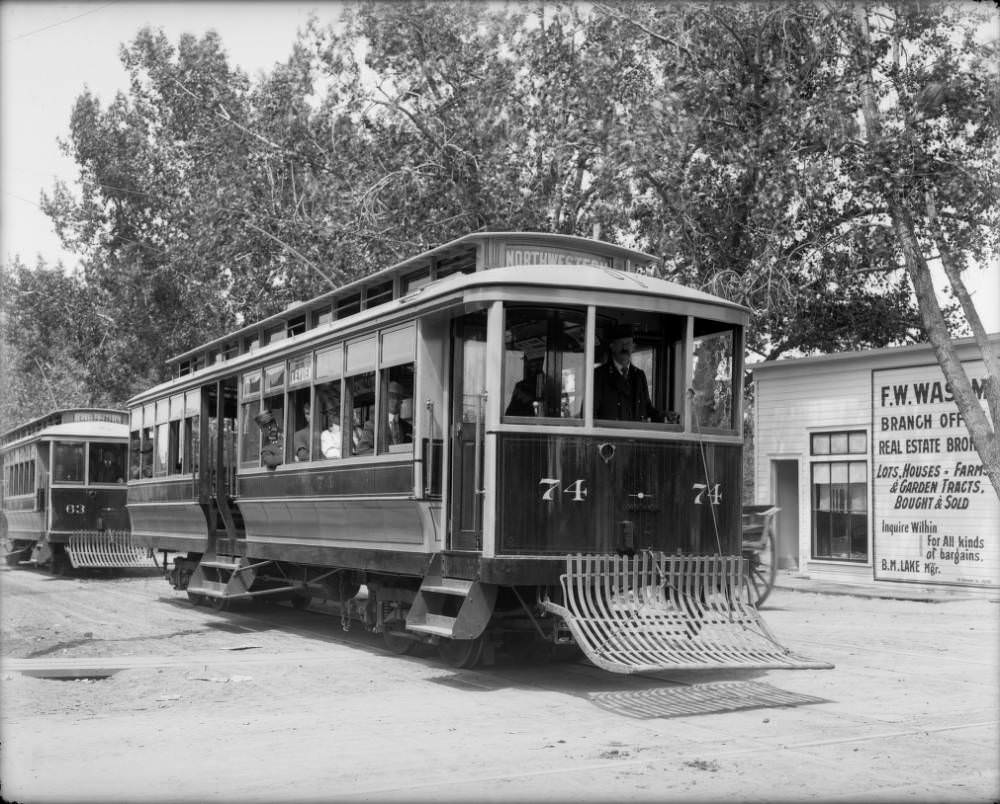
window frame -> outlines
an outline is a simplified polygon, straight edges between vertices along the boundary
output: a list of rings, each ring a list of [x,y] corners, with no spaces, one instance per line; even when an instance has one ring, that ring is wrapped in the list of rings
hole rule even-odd
[[[810,560],[843,562],[862,565],[870,564],[872,551],[871,514],[871,485],[868,446],[870,437],[866,429],[857,427],[821,430],[809,432],[809,484]],[[843,451],[837,451],[834,440],[843,437]],[[843,550],[834,550],[835,539],[846,546]],[[859,535],[855,529],[859,523],[863,523],[863,532]],[[826,518],[829,524],[823,529],[820,518]],[[836,480],[834,475],[843,473],[844,480]],[[863,542],[863,550],[855,548],[859,542]],[[824,541],[829,544],[825,550],[820,546]],[[826,494],[825,508],[821,495]],[[827,479],[817,479],[818,475]]]

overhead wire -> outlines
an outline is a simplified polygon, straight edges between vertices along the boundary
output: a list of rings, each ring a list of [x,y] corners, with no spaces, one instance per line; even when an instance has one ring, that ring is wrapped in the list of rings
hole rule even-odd
[[[26,32],[17,36],[4,40],[5,43],[11,43],[43,32],[67,23],[72,22],[83,17],[97,12],[116,4],[119,0],[113,0],[95,8],[90,9],[75,16],[61,20],[31,31]]]

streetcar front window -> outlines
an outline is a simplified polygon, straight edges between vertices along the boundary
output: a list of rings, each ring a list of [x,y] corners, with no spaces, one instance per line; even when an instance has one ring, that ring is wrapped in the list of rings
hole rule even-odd
[[[738,388],[735,374],[738,362],[735,358],[737,343],[737,334],[734,328],[715,322],[696,320],[694,326],[693,361],[693,375],[689,384],[693,392],[691,400],[695,425],[701,430],[720,430],[731,431],[738,428],[735,419],[737,406],[734,402],[734,388]]]
[[[581,420],[583,415],[582,405],[584,385],[586,310],[578,308],[555,308],[536,306],[509,306],[505,311],[504,371],[502,403],[505,417],[564,419]]]
[[[91,443],[89,451],[89,475],[91,483],[123,483],[125,478],[124,471],[126,456],[126,444],[107,444]]]
[[[687,319],[682,315],[648,314],[610,308],[597,308],[597,322],[593,400],[595,425],[612,426],[637,422],[663,424],[678,430],[681,422],[684,352],[683,346]]]
[[[54,463],[55,467],[53,480],[58,483],[69,482],[80,483],[84,481],[85,458],[84,443],[54,442]]]

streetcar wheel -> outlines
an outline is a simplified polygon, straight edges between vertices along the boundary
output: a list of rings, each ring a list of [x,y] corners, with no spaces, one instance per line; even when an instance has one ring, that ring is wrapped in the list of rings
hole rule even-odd
[[[51,574],[56,577],[64,577],[68,575],[72,567],[68,557],[65,553],[54,553],[51,560],[50,569]]]
[[[774,534],[768,531],[762,547],[756,554],[751,563],[750,579],[752,590],[752,602],[759,608],[765,601],[773,588],[776,579],[777,563]]]
[[[219,597],[213,596],[208,598],[211,607],[217,611],[222,612],[228,611],[231,603],[231,599],[226,597]]]
[[[439,644],[438,649],[439,655],[444,662],[455,668],[472,668],[478,663],[482,656],[485,642],[485,638],[481,636],[471,640],[443,639]]]
[[[404,655],[410,653],[417,644],[416,640],[400,634],[405,628],[405,621],[397,619],[384,622],[383,633],[383,640],[386,647],[390,652],[399,655]]]

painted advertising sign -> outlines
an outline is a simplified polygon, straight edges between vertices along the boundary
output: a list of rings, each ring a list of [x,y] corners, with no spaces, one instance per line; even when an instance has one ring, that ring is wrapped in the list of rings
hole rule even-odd
[[[872,442],[874,569],[876,579],[927,583],[1000,586],[1000,505],[938,364],[872,371],[873,438]],[[985,411],[983,393],[985,370],[982,361],[963,364]]]

